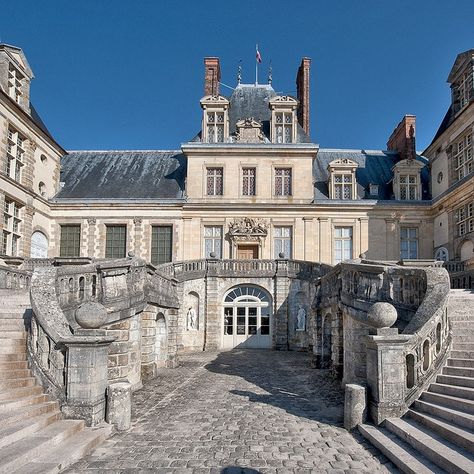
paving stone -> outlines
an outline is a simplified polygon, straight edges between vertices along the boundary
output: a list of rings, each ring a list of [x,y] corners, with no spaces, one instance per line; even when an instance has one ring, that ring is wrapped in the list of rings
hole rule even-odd
[[[311,369],[307,354],[294,352],[260,351],[235,349],[228,352],[216,353],[202,352],[181,355],[179,368],[158,370],[157,378],[147,382],[143,388],[133,394],[132,425],[130,431],[117,433],[91,454],[65,472],[128,472],[232,474],[331,472],[396,472],[393,466],[358,437],[343,429],[343,395],[339,381],[332,378],[327,370]]]

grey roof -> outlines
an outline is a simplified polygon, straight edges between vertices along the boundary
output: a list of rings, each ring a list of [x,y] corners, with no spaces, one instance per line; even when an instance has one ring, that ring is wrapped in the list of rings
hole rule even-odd
[[[373,199],[386,200],[393,199],[392,176],[393,178],[392,168],[400,159],[399,154],[391,151],[320,149],[313,164],[314,194],[314,200],[321,200],[329,199],[328,180],[328,172],[327,168],[330,162],[337,159],[349,159],[355,162],[359,165],[356,170],[357,192],[358,199]],[[429,179],[427,166],[422,169],[421,175],[423,199],[429,199]],[[379,193],[378,198],[369,195],[369,184],[376,184],[379,188]],[[424,157],[417,156],[417,159],[427,165],[428,162]]]
[[[63,157],[61,161],[61,176],[60,180],[64,185],[54,199],[146,199],[169,200],[184,199],[184,187],[187,161],[184,155],[178,151],[82,151],[71,152]]]

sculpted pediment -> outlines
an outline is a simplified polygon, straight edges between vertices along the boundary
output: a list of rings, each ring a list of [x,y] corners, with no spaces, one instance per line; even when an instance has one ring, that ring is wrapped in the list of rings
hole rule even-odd
[[[263,219],[259,218],[254,218],[245,217],[234,219],[229,225],[229,236],[266,236],[268,232],[269,225],[267,221]]]
[[[353,168],[357,168],[359,165],[355,161],[345,158],[339,158],[329,163],[328,168],[342,167]]]
[[[239,120],[236,124],[237,131],[236,134],[236,141],[246,143],[257,143],[265,141],[265,137],[262,131],[262,126],[261,122],[257,121],[252,117]]]

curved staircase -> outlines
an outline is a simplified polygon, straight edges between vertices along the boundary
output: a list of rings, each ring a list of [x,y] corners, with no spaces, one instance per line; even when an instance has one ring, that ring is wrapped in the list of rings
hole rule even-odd
[[[467,290],[450,290],[448,313],[453,331],[453,343],[449,358],[436,380],[412,405],[404,417],[387,419],[378,427],[366,424],[359,425],[359,431],[400,469],[408,473],[474,473],[474,292]]]
[[[50,473],[59,472],[82,457],[104,440],[111,433],[111,426],[105,424],[95,428],[87,428],[82,420],[64,420],[60,411],[58,403],[45,393],[32,374],[28,367],[26,348],[27,330],[30,320],[30,304],[28,291],[0,290],[0,473]]]

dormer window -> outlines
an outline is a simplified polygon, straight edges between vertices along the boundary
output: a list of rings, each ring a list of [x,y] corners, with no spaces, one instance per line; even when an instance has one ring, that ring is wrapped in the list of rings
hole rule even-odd
[[[269,105],[272,111],[272,116],[271,121],[272,125],[271,130],[271,142],[283,144],[296,142],[296,133],[297,129],[296,124],[296,109],[298,104],[297,100],[289,96],[278,96],[269,101]]]
[[[398,200],[421,200],[421,182],[420,175],[423,164],[418,161],[412,160],[401,160],[392,169],[394,174],[393,183],[395,199]]]
[[[369,185],[369,193],[371,197],[379,197],[379,185],[370,183],[372,184]]]
[[[463,74],[462,74],[457,82],[452,86],[453,88],[452,95],[453,93],[453,104],[455,111],[458,111],[468,104],[470,100],[474,99],[474,91],[473,72],[472,68]]]
[[[21,104],[22,90],[23,83],[25,76],[18,71],[14,66],[10,64],[9,68],[8,77],[8,84],[9,96],[19,104]]]
[[[221,96],[205,96],[200,102],[203,109],[202,138],[202,141],[206,143],[222,143],[226,142],[229,136],[228,113],[228,108],[229,104],[228,100]]]
[[[331,199],[346,200],[357,199],[356,186],[356,179],[355,172],[358,166],[357,162],[347,159],[340,159],[332,161],[328,166],[329,178],[329,191]]]

